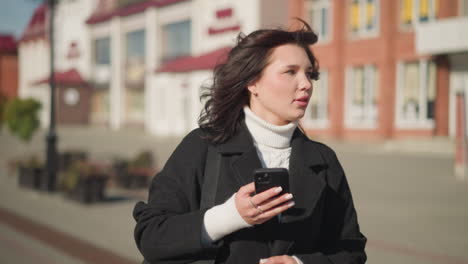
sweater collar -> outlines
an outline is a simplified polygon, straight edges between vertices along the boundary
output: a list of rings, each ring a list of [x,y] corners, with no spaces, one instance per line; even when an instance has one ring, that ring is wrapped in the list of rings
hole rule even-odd
[[[252,136],[253,140],[256,144],[263,145],[274,148],[285,148],[290,147],[291,138],[295,130],[298,125],[297,121],[284,125],[280,126],[269,123],[262,119],[252,112],[248,106],[244,107],[245,118],[245,122],[248,129]]]

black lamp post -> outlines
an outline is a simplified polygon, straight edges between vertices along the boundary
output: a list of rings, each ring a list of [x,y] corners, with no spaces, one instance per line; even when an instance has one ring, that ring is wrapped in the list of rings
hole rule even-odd
[[[47,147],[47,173],[46,182],[45,186],[47,191],[52,192],[56,190],[57,159],[57,135],[55,131],[55,97],[56,93],[55,80],[54,71],[55,73],[54,64],[54,12],[56,0],[47,0],[49,8],[49,30],[50,64],[50,75],[49,79],[50,89],[50,118],[49,129],[48,133],[46,137]]]

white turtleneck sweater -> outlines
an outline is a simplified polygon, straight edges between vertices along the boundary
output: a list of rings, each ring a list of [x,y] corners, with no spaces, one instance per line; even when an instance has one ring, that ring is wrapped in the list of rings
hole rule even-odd
[[[281,126],[274,125],[267,122],[259,117],[246,106],[244,109],[246,125],[251,135],[259,157],[263,167],[272,168],[284,168],[289,169],[289,160],[291,152],[291,148],[290,144],[291,138],[297,126],[297,121]],[[206,211],[204,218],[204,238],[205,242],[218,240],[227,235],[243,228],[252,227],[240,215],[237,210],[235,204],[235,193],[225,203],[213,207]],[[303,264],[297,257],[293,256],[299,264]]]
[[[244,107],[245,121],[248,129],[251,134],[263,167],[272,168],[284,168],[289,169],[289,158],[291,153],[290,140],[297,126],[297,121],[281,126],[270,124],[259,117],[252,112],[249,107]]]

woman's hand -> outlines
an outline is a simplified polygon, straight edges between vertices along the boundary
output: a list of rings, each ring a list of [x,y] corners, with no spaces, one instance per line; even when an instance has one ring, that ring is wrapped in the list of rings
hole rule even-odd
[[[282,191],[281,187],[275,187],[261,193],[251,196],[255,191],[255,186],[253,182],[252,183],[242,186],[236,194],[235,199],[236,208],[241,216],[248,224],[253,225],[262,224],[275,216],[285,211],[294,205],[292,198],[292,194],[288,193],[278,196],[278,194]]]
[[[292,257],[287,255],[284,255],[280,256],[276,256],[265,259],[261,259],[259,263],[262,264],[298,264],[298,262]]]

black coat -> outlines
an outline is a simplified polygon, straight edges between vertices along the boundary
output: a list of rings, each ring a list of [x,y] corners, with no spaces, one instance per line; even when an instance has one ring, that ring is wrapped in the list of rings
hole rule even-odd
[[[206,209],[200,208],[200,198],[207,152],[208,142],[200,129],[196,129],[185,137],[170,157],[162,171],[154,177],[150,189],[148,203],[139,202],[134,208],[134,216],[136,220],[135,237],[137,245],[146,260],[151,263],[187,263],[201,259],[216,259],[217,263],[258,263],[261,258],[278,255],[297,255],[305,264],[346,263],[362,263],[366,261],[365,247],[366,239],[360,232],[357,217],[349,187],[343,170],[333,150],[322,144],[310,140],[297,128],[290,143],[292,147],[289,172],[290,176],[290,192],[294,195],[295,206],[283,214],[281,225],[275,218],[261,225],[243,229],[226,236],[217,243],[209,247],[201,243],[203,217]],[[251,182],[253,169],[262,167],[250,134],[244,124],[238,133],[225,143],[216,146],[217,151],[223,156],[221,164],[215,203],[220,205],[242,186]]]

